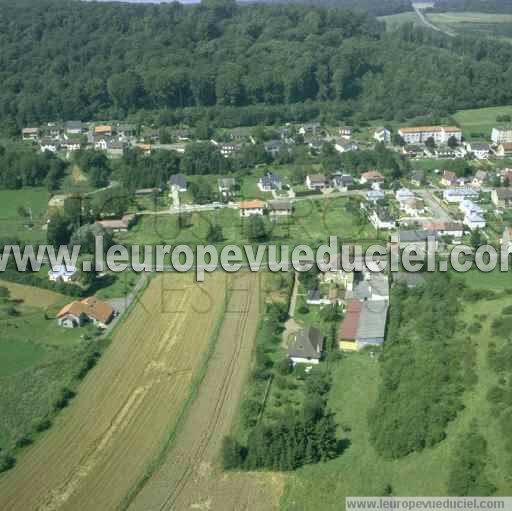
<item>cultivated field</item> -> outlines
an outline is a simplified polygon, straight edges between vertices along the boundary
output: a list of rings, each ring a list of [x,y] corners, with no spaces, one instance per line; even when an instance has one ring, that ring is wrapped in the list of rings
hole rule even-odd
[[[87,377],[70,407],[60,414],[52,428],[20,456],[16,468],[0,476],[0,507],[1,511],[100,510],[116,509],[142,476],[150,463],[161,451],[172,432],[194,386],[196,377],[204,363],[212,333],[223,312],[227,276],[219,273],[208,277],[203,285],[194,284],[190,275],[167,275],[154,279],[140,301],[117,331],[109,348],[98,365]]]
[[[262,275],[245,273],[234,276],[230,297],[216,347],[198,394],[166,457],[162,459],[162,463],[139,493],[132,497],[129,507],[132,511],[201,509],[224,510],[239,510],[246,509],[266,511],[277,508],[282,486],[282,477],[278,474],[270,475],[262,473],[223,473],[219,467],[219,458],[223,437],[230,431],[238,406],[241,392],[249,367],[259,317]]]

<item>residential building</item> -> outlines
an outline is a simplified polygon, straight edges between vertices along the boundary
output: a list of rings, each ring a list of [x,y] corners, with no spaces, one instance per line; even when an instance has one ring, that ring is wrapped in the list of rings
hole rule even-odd
[[[357,151],[359,149],[358,145],[352,142],[348,142],[341,140],[339,140],[334,143],[334,147],[337,152],[342,153],[353,151]]]
[[[498,145],[494,152],[495,152],[496,156],[501,157],[508,157],[512,156],[512,143],[503,143]]]
[[[458,178],[455,172],[444,170],[440,181],[442,186],[450,187],[451,186],[456,186],[458,182]]]
[[[59,150],[60,146],[60,142],[56,139],[45,138],[40,141],[40,148],[41,152],[50,152],[55,153]]]
[[[415,194],[410,190],[406,188],[401,188],[395,192],[395,196],[396,200],[400,203],[400,207],[402,210],[404,206],[406,201],[410,200],[415,198]]]
[[[321,291],[321,289],[317,289],[309,290],[306,296],[306,303],[309,305],[341,305],[341,301],[339,297],[339,293],[337,288],[334,287],[329,289],[327,293]]]
[[[471,183],[472,186],[477,188],[481,188],[488,180],[489,176],[488,172],[482,170],[478,170],[472,180]]]
[[[347,126],[343,126],[338,129],[338,131],[339,135],[344,138],[349,139],[352,137],[353,130],[352,127]]]
[[[512,206],[512,188],[497,188],[492,190],[491,194],[491,198],[492,202],[496,208],[507,208]]]
[[[336,189],[340,191],[347,191],[349,186],[353,186],[354,182],[353,176],[344,174],[337,174],[333,176],[331,182],[331,186]]]
[[[146,188],[136,189],[135,192],[136,197],[141,197],[155,195],[162,193],[162,189],[158,187],[152,187],[150,188]]]
[[[381,190],[369,190],[367,193],[367,201],[374,204],[383,199],[385,198],[385,192]]]
[[[287,148],[284,142],[280,140],[272,140],[264,142],[264,147],[266,152],[270,154],[272,157],[276,157],[281,151],[283,148]]]
[[[125,214],[119,219],[108,219],[100,220],[96,221],[96,224],[101,225],[105,229],[109,231],[116,232],[126,232],[132,226],[136,219],[136,215],[132,214]]]
[[[490,152],[490,145],[483,143],[470,143],[472,142],[466,144],[466,148],[469,153],[473,154],[475,158],[479,160],[483,160],[488,159]]]
[[[486,224],[485,218],[480,213],[472,212],[468,212],[464,217],[464,224],[472,230],[485,228]]]
[[[457,222],[434,222],[424,225],[424,228],[428,230],[433,231],[439,236],[449,236],[458,240],[462,238],[464,234],[464,224]]]
[[[425,150],[423,146],[421,146],[413,144],[409,144],[404,147],[403,147],[401,153],[410,158],[419,158],[423,156],[425,152]]]
[[[387,230],[396,228],[396,221],[391,215],[387,208],[382,208],[376,207],[371,213],[369,219],[373,226],[377,229],[382,229]]]
[[[379,184],[384,182],[384,177],[380,172],[373,170],[371,170],[363,173],[360,178],[360,183],[363,184],[369,183],[370,184],[379,183]]]
[[[280,176],[267,172],[264,176],[259,179],[258,183],[258,187],[261,191],[266,192],[276,191],[281,190],[282,186],[282,181]]]
[[[81,140],[78,138],[68,138],[61,143],[62,147],[69,152],[77,151],[81,149]]]
[[[512,143],[512,126],[508,127],[496,127],[492,129],[491,135],[491,139],[494,144],[503,144]]]
[[[57,314],[57,320],[59,325],[66,328],[73,328],[81,326],[87,322],[91,322],[95,325],[101,328],[105,328],[115,315],[115,311],[109,304],[98,299],[93,296],[80,301],[75,301],[63,307]]]
[[[384,127],[379,127],[374,131],[373,138],[377,141],[383,143],[389,143],[391,140],[391,131]]]
[[[187,179],[185,175],[181,174],[175,174],[170,177],[169,184],[171,188],[172,189],[178,192],[179,192],[183,193],[187,191]]]
[[[386,327],[388,307],[388,301],[362,301],[355,300],[348,303],[344,319],[340,327],[338,338],[340,349],[344,351],[358,351],[369,346],[381,346],[384,342]]]
[[[240,215],[241,217],[260,216],[264,214],[265,208],[265,202],[258,199],[252,200],[247,200],[239,202]]]
[[[414,170],[411,174],[410,178],[411,184],[415,185],[416,186],[421,186],[424,184],[425,180],[425,172],[422,170]]]
[[[111,125],[96,125],[94,129],[94,134],[95,136],[104,137],[111,137],[113,133],[113,130]]]
[[[64,131],[65,135],[71,136],[75,136],[75,137],[80,135],[83,133],[83,129],[82,122],[80,121],[69,121],[65,123],[64,127]]]
[[[106,149],[108,156],[112,158],[118,158],[122,156],[124,152],[124,145],[122,142],[115,140],[110,140],[112,141],[108,141]]]
[[[424,215],[426,211],[425,206],[423,199],[414,197],[413,198],[406,200],[403,205],[404,214],[410,217],[416,217]]]
[[[270,218],[274,218],[286,216],[290,216],[293,212],[293,206],[291,200],[281,199],[272,200],[268,201],[267,206],[269,213]]]
[[[107,151],[108,148],[110,143],[111,143],[111,139],[107,136],[99,136],[94,138],[94,149],[96,150]]]
[[[314,174],[312,175],[307,175],[305,185],[309,190],[313,190],[320,191],[325,189],[328,185],[328,181],[325,175],[321,174]]]
[[[443,191],[443,200],[448,203],[459,203],[466,199],[474,199],[478,197],[479,192],[474,189],[470,187],[462,187],[458,188],[451,188]]]
[[[307,123],[301,126],[298,131],[300,135],[307,136],[312,136],[319,134],[321,130],[321,124],[317,122],[312,122],[314,123]]]
[[[139,143],[135,144],[136,149],[138,149],[143,155],[148,156],[151,154],[152,150],[152,145],[148,143]]]
[[[233,193],[234,190],[236,185],[236,182],[234,178],[219,178],[218,181],[218,189],[219,193],[223,196],[227,196]]]
[[[429,230],[400,230],[398,240],[399,248],[404,249],[412,246],[419,253],[427,251],[427,244],[430,240],[433,249],[438,249],[439,236],[437,232]]]
[[[69,283],[75,281],[78,275],[76,266],[57,265],[48,271],[48,277],[50,281],[57,282]]]
[[[375,301],[389,300],[389,278],[384,274],[379,272],[373,273],[369,271],[365,271],[361,274],[360,272],[354,280],[352,289],[346,291],[345,298],[347,300],[351,300],[356,299],[360,301],[370,300]]]
[[[222,155],[227,158],[240,151],[242,147],[242,145],[238,143],[224,143],[219,145],[219,149]]]
[[[37,141],[39,137],[39,128],[35,127],[28,127],[22,129],[22,140],[25,141]]]
[[[319,364],[323,350],[324,340],[323,336],[317,328],[308,326],[297,333],[288,348],[288,355],[294,365],[301,363],[310,364]]]
[[[402,137],[407,144],[412,144],[425,143],[428,139],[432,138],[436,144],[446,144],[451,137],[454,137],[459,144],[462,139],[462,132],[459,127],[447,126],[421,126],[423,127],[400,128],[397,133]]]

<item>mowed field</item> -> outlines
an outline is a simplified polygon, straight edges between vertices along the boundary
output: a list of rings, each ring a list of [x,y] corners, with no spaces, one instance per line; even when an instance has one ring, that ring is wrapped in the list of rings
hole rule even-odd
[[[284,485],[281,474],[223,472],[220,468],[220,454],[223,437],[230,432],[238,408],[241,393],[250,365],[259,317],[261,292],[265,282],[263,274],[245,273],[234,276],[230,292],[230,297],[216,347],[197,397],[193,403],[183,425],[179,430],[174,443],[159,467],[138,494],[132,496],[128,509],[135,511],[200,509],[223,510],[245,510],[266,511],[278,508],[279,499]]]
[[[229,278],[222,273],[208,275],[206,282],[200,285],[194,282],[191,275],[167,274],[154,279],[123,324],[118,327],[111,345],[96,368],[87,376],[71,406],[59,415],[53,427],[31,447],[21,454],[14,469],[0,476],[0,507],[1,511],[100,510],[116,509],[145,473],[152,460],[157,457],[174,430],[180,415],[195,385],[197,375],[205,363],[212,332],[225,310],[225,293]]]
[[[457,112],[453,117],[463,130],[463,134],[466,139],[477,139],[490,141],[492,128],[507,123],[499,122],[495,119],[501,115],[512,115],[512,106],[502,106],[498,107],[493,107],[477,109],[462,110]]]

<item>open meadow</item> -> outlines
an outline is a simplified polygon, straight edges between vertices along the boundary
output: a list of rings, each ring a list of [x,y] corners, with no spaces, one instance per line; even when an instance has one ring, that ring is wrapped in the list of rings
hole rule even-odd
[[[512,106],[501,106],[499,107],[493,107],[477,109],[461,110],[454,114],[454,119],[462,128],[464,137],[469,140],[481,140],[489,142],[490,140],[492,128],[504,124],[496,120],[497,117],[503,115],[512,115]]]

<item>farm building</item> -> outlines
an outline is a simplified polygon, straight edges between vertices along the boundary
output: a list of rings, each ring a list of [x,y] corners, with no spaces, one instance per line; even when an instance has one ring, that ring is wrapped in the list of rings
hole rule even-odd
[[[57,320],[59,325],[66,328],[73,328],[82,326],[87,322],[91,322],[95,325],[101,328],[106,328],[107,324],[111,321],[115,313],[114,309],[108,304],[93,296],[80,301],[75,301],[63,307],[57,314]]]

